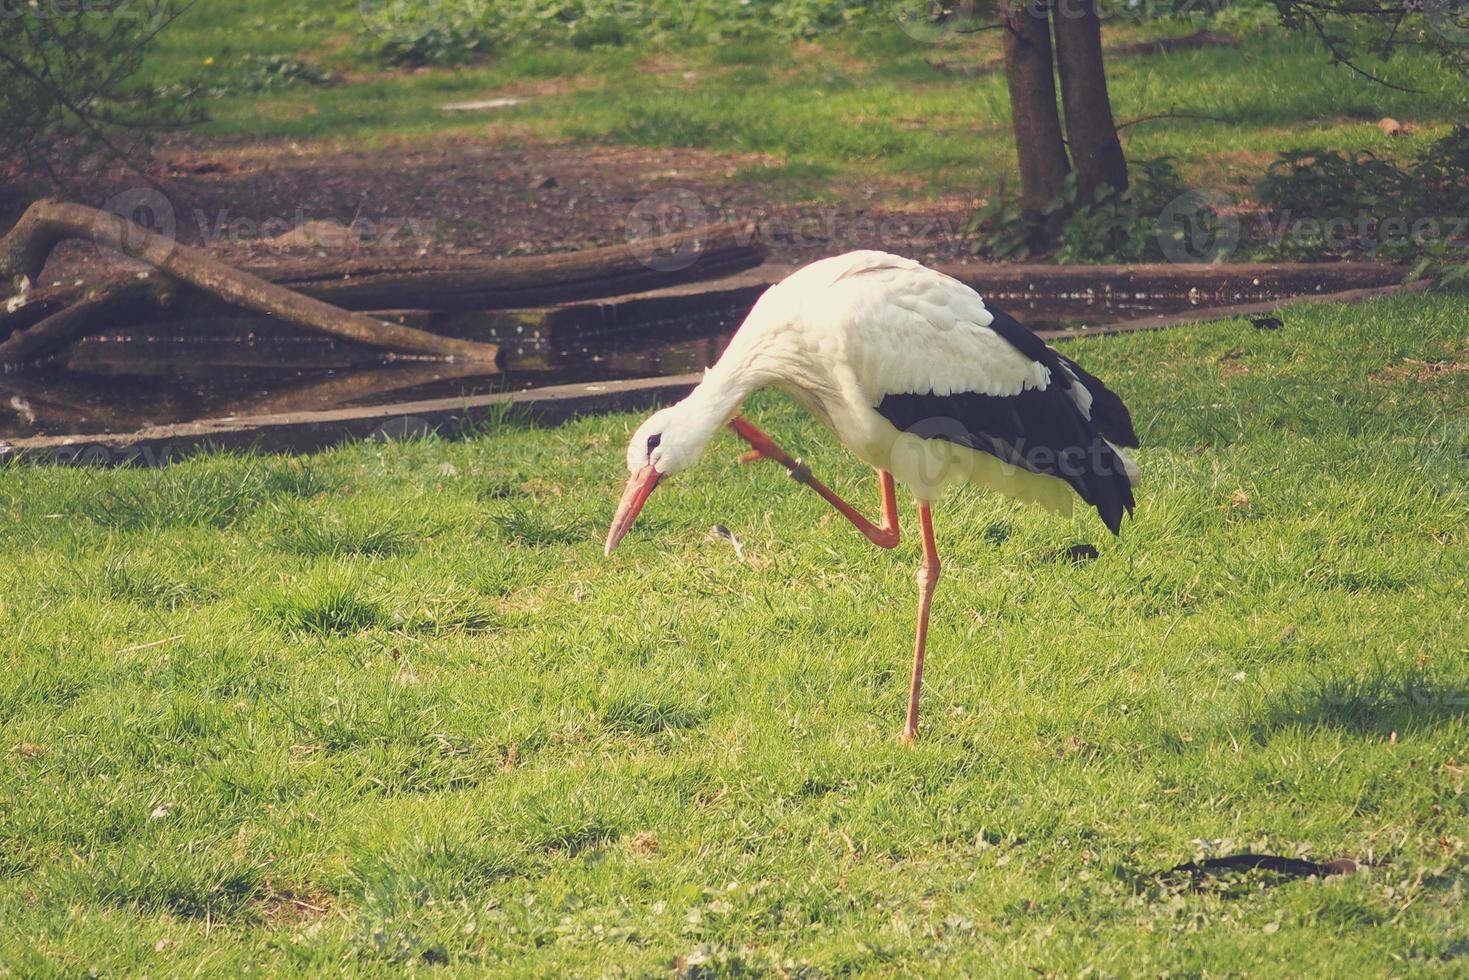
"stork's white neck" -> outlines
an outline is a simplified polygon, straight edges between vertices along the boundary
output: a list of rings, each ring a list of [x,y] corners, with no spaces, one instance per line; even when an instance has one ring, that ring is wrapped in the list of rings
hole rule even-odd
[[[703,380],[676,406],[685,423],[706,431],[705,438],[700,440],[703,445],[736,413],[744,399],[762,384],[748,372],[733,370],[723,361],[706,370]]]
[[[671,417],[663,435],[665,464],[676,470],[692,464],[718,432],[737,412],[746,397],[772,380],[758,365],[761,359],[748,357],[742,347],[732,344],[716,364],[707,369],[702,380],[687,397],[666,411]]]

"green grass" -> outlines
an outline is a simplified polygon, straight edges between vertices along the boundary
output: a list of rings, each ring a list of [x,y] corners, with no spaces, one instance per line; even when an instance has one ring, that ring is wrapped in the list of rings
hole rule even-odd
[[[993,31],[932,44],[916,42],[897,29],[833,35],[802,45],[748,41],[665,50],[632,44],[586,49],[542,45],[492,54],[480,63],[413,73],[382,70],[359,51],[363,28],[355,3],[274,5],[201,0],[163,38],[148,74],[157,83],[194,77],[226,93],[202,102],[211,119],[198,130],[212,136],[265,140],[316,140],[360,149],[428,137],[470,137],[510,146],[550,139],[772,155],[780,165],[745,169],[735,179],[766,185],[775,180],[811,197],[852,193],[842,183],[868,186],[874,177],[887,198],[909,201],[918,193],[978,192],[1011,182],[1014,161],[1003,73],[968,78],[938,70],[932,62],[980,64],[1000,55]],[[1413,150],[1464,115],[1464,80],[1420,55],[1404,54],[1383,70],[1415,94],[1375,85],[1337,65],[1313,41],[1276,32],[1247,34],[1240,48],[1112,57],[1108,77],[1120,121],[1173,111],[1207,117],[1151,121],[1124,130],[1132,156],[1175,155],[1189,179],[1246,184],[1282,149],[1307,146],[1397,154]],[[260,94],[246,85],[260,56],[293,55],[343,70],[350,83],[328,88],[301,83]],[[527,102],[476,117],[440,111],[441,104],[499,92],[529,93]],[[1158,20],[1109,28],[1109,44],[1185,31],[1196,26]],[[1414,136],[1392,140],[1375,127],[1384,115],[1412,124]]]
[[[1414,362],[1465,362],[1463,299],[1420,297],[1292,310],[1274,333],[1237,321],[1069,345],[1068,350],[1127,396],[1143,439],[1140,509],[1116,541],[1090,515],[1067,521],[967,490],[945,500],[936,517],[945,567],[936,605],[920,744],[900,747],[917,549],[911,534],[895,553],[878,553],[775,468],[736,468],[733,438],[721,437],[702,466],[663,487],[612,560],[599,553],[633,417],[615,415],[542,431],[507,423],[462,442],[360,443],[308,458],[209,455],[160,471],[9,467],[0,480],[0,910],[0,970],[32,975],[383,971],[396,964],[510,973],[887,974],[1462,975],[1469,945],[1465,907],[1469,537],[1469,371],[1420,376]],[[1369,869],[1328,881],[1246,878],[1195,892],[1152,874],[1195,856],[1204,841],[1216,849],[1359,858]],[[873,479],[784,398],[761,396],[749,413],[856,500],[875,500]],[[1055,556],[1080,541],[1098,544],[1101,558],[1075,566]],[[741,535],[747,561],[706,530],[717,522]]]

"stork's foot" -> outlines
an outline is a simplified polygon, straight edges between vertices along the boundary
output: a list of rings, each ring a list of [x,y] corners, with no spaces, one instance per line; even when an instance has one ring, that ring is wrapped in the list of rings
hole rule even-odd
[[[911,747],[916,743],[918,736],[916,729],[905,729],[899,737],[899,743],[905,746]]]
[[[773,442],[766,434],[742,417],[736,416],[729,421],[732,430],[752,447],[752,451],[741,456],[739,462],[744,463],[765,459],[780,463],[794,480],[813,490],[846,518],[873,543],[885,548],[895,548],[899,540],[897,511],[893,479],[890,473],[881,470],[884,522],[882,528],[875,525],[860,514],[849,504],[813,476],[809,467],[800,460],[792,457]]]

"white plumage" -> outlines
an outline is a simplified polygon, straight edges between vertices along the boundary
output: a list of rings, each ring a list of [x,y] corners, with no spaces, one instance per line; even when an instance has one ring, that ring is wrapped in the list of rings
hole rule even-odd
[[[936,581],[939,561],[932,547],[929,508],[949,486],[967,480],[1068,514],[1076,495],[1094,506],[1114,533],[1133,504],[1131,489],[1138,470],[1117,446],[1137,443],[1123,402],[1079,366],[1047,346],[964,284],[914,261],[878,251],[859,251],[811,263],[764,292],[716,364],[686,399],[649,417],[628,446],[629,486],[607,540],[608,553],[619,542],[659,478],[690,466],[750,392],[772,385],[786,391],[828,426],[850,451],[880,472],[884,489],[884,528],[864,519],[746,421],[734,418],[735,430],[763,457],[783,462],[877,543],[890,547],[897,542],[897,516],[891,496],[892,478],[908,487],[919,504],[925,532],[925,570]],[[931,584],[921,575],[922,599],[908,735],[916,731],[917,693]]]
[[[902,394],[947,396],[957,392],[1006,397],[1049,387],[1053,380],[1047,366],[1027,356],[990,327],[995,318],[976,291],[955,279],[906,258],[877,251],[858,251],[814,262],[769,289],[756,304],[718,362],[691,399],[722,407],[758,388],[771,384],[788,392],[829,427],[850,451],[877,469],[889,471],[921,501],[936,502],[947,487],[967,480],[1070,515],[1073,497],[1071,488],[1055,477],[1035,474],[986,453],[929,438],[909,439],[875,409],[887,395]],[[1092,394],[1081,384],[1072,384],[1069,394],[1088,420]],[[717,419],[711,433],[729,417]]]

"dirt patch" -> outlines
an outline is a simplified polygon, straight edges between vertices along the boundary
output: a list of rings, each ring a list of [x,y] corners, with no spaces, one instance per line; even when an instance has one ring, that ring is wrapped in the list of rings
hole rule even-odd
[[[251,902],[251,909],[266,926],[274,928],[293,928],[322,919],[330,915],[335,907],[335,898],[328,892],[309,889],[297,890],[283,890]]]
[[[1221,355],[1216,361],[1221,377],[1226,379],[1239,377],[1248,374],[1250,369],[1242,360],[1242,352],[1235,350]]]
[[[498,132],[494,139],[461,136],[362,151],[295,144],[242,145],[225,141],[182,140],[161,148],[154,176],[165,192],[161,199],[135,174],[120,170],[64,195],[99,208],[150,195],[168,228],[184,243],[200,246],[228,262],[263,262],[299,238],[290,233],[309,222],[334,222],[352,230],[340,241],[306,243],[308,255],[515,255],[565,251],[618,243],[706,221],[757,221],[773,261],[797,263],[856,248],[881,247],[935,263],[968,257],[958,230],[975,203],[956,196],[937,201],[885,206],[874,202],[879,193],[870,185],[830,183],[820,189],[823,200],[773,200],[802,193],[761,174],[783,162],[771,155],[559,143]],[[59,281],[82,271],[92,250],[63,246],[43,278]]]
[[[1469,372],[1469,362],[1461,361],[1431,361],[1406,358],[1402,361],[1379,370],[1369,376],[1372,381],[1387,383],[1422,382],[1442,379]]]

